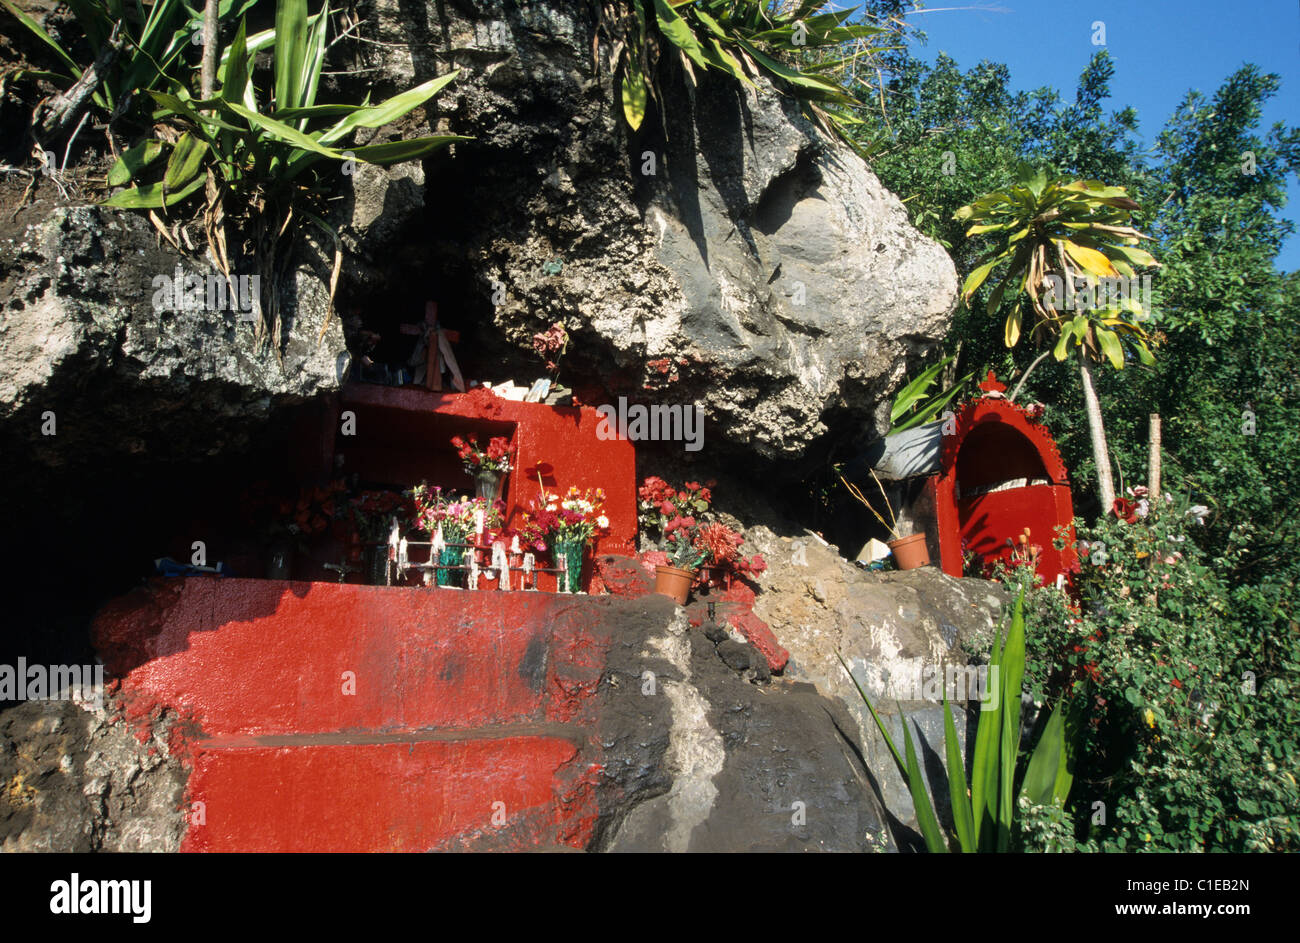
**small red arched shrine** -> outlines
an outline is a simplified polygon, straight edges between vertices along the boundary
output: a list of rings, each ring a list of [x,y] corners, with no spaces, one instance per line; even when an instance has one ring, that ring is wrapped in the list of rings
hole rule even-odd
[[[935,512],[942,570],[952,576],[963,575],[963,548],[975,553],[987,566],[999,559],[1009,563],[1024,531],[1029,528],[1027,548],[1038,547],[1037,571],[1045,583],[1055,583],[1059,574],[1068,574],[1077,562],[1071,493],[1066,469],[1052,438],[1033,411],[1008,401],[992,372],[980,387],[985,394],[962,405],[941,438],[939,473],[934,482]],[[1065,550],[1057,550],[1054,543],[1062,526],[1066,534]]]

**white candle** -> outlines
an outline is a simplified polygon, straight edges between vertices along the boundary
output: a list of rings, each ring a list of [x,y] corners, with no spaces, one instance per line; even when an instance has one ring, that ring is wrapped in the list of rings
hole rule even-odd
[[[517,534],[512,537],[511,550],[511,554],[519,554],[521,551],[518,535]]]
[[[481,536],[484,530],[484,511],[481,509],[477,509],[475,513],[476,533]]]

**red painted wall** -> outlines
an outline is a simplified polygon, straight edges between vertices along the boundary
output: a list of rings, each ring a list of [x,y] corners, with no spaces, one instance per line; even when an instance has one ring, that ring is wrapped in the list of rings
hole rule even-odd
[[[528,592],[480,593],[315,583],[190,578],[156,583],[111,603],[96,618],[92,634],[111,675],[119,678],[129,717],[144,718],[169,708],[183,721],[172,743],[191,767],[185,810],[202,809],[203,823],[191,822],[182,845],[189,851],[364,851],[486,847],[586,846],[597,815],[594,785],[601,763],[600,744],[593,735],[594,699],[604,665],[605,640],[598,628],[609,597],[577,597]]]

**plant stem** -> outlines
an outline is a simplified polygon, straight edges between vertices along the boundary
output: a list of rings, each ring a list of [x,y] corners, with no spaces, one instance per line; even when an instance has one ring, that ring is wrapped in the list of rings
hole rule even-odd
[[[214,91],[217,62],[218,22],[218,0],[206,0],[204,9],[203,32],[203,51],[201,63],[201,95],[204,100],[211,99]]]
[[[1008,402],[1014,402],[1019,393],[1033,369],[1051,352],[1051,348],[1048,348],[1031,362],[1008,398]]]

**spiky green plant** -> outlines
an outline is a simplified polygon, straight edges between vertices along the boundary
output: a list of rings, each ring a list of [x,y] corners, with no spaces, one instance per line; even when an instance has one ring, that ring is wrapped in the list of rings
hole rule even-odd
[[[1016,786],[1021,736],[1021,688],[1025,665],[1023,590],[1016,601],[1005,643],[996,639],[989,662],[993,707],[984,704],[979,717],[968,783],[950,704],[944,694],[946,768],[956,850],[968,853],[1010,850],[1016,834],[1020,799],[1033,805],[1063,808],[1071,790],[1083,696],[1058,702],[1049,715]],[[926,849],[935,854],[950,851],[950,838],[939,823],[914,746],[906,717],[902,718],[905,751],[901,754],[875,708],[841,656],[840,661],[869,710],[908,787]]]
[[[974,374],[968,374],[958,380],[949,388],[930,397],[929,390],[937,380],[940,373],[955,357],[951,356],[926,369],[899,392],[893,402],[891,412],[891,434],[933,421],[958,394]]]
[[[623,114],[631,130],[640,129],[656,91],[656,68],[662,57],[675,51],[685,75],[694,84],[697,71],[717,70],[750,87],[763,74],[780,90],[806,102],[813,115],[829,128],[838,130],[859,121],[850,111],[861,102],[828,74],[852,60],[872,55],[881,48],[866,44],[867,39],[889,31],[884,27],[849,22],[857,9],[817,11],[830,5],[824,0],[800,0],[790,5],[775,5],[763,0],[609,0],[602,7],[602,30],[611,40],[610,59],[621,95]],[[799,60],[810,51],[849,47],[844,54],[807,65]]]
[[[133,97],[151,89],[169,89],[183,64],[182,54],[201,28],[203,13],[192,8],[182,0],[155,0],[147,5],[141,0],[66,0],[96,59],[115,43],[121,48],[109,57],[89,94],[90,101],[107,113],[110,123],[130,109]],[[17,74],[11,78],[42,78],[65,88],[79,82],[94,60],[78,62],[71,51],[52,37],[35,19],[18,8],[11,0],[0,0],[9,13],[56,54],[62,67],[57,71],[30,71]],[[220,0],[217,15],[222,22],[245,14],[258,0]]]
[[[175,129],[174,139],[150,138],[126,150],[108,173],[109,186],[130,185],[104,201],[109,207],[156,210],[183,202],[205,187],[205,225],[212,254],[223,271],[229,274],[225,225],[229,217],[251,219],[267,326],[272,343],[279,349],[278,286],[288,255],[280,251],[280,239],[295,216],[312,223],[333,240],[336,256],[330,288],[331,304],[341,263],[338,234],[323,218],[322,201],[332,187],[320,165],[327,160],[340,175],[352,161],[384,166],[422,157],[466,136],[438,135],[343,148],[354,130],[385,127],[431,99],[458,75],[457,71],[430,80],[376,105],[317,104],[317,92],[325,58],[330,8],[327,2],[315,16],[308,16],[306,0],[279,0],[274,28],[248,37],[243,20],[220,58],[218,93],[210,100],[193,99],[185,83],[168,92],[152,91],[156,122]],[[273,88],[261,91],[254,81],[254,57],[263,48],[273,55]]]

